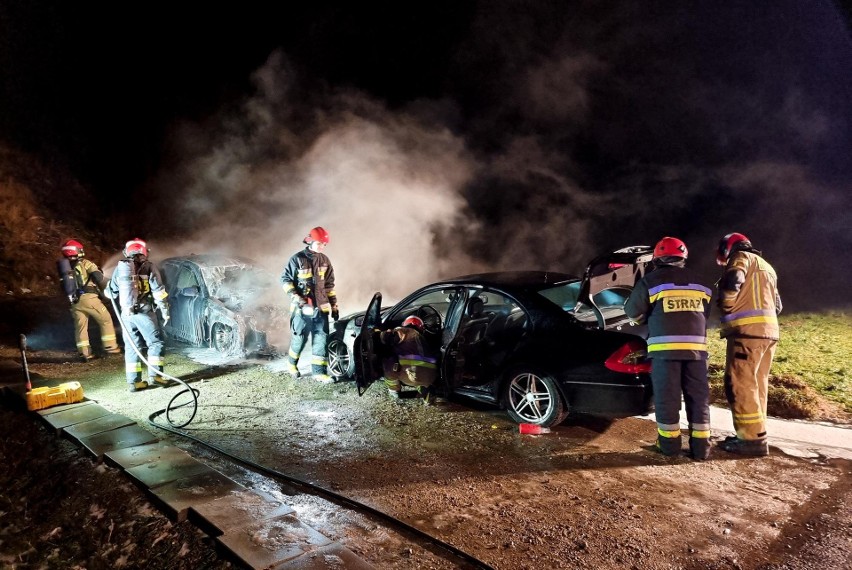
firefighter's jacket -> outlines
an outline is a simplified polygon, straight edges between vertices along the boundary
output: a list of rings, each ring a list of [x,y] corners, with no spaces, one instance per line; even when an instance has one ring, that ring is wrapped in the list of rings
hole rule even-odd
[[[153,311],[155,307],[159,308],[164,315],[168,313],[167,293],[158,269],[153,263],[146,259],[139,261],[131,259],[122,259],[118,263],[109,283],[110,294],[119,304],[123,313],[147,313]]]
[[[74,302],[83,294],[93,294],[98,295],[107,286],[103,273],[95,263],[84,258],[79,258],[75,261],[61,260],[57,263],[60,272],[60,276],[65,294]]]
[[[777,276],[773,267],[756,252],[740,250],[731,253],[723,275],[718,284],[718,306],[722,314],[720,334],[722,338],[731,337],[761,338],[775,340],[779,339],[779,327],[777,317],[782,308],[781,300],[777,286]]]
[[[637,323],[647,322],[649,333],[648,342],[648,357],[672,360],[696,360],[705,359],[707,355],[706,334],[706,320],[710,310],[711,290],[700,284],[694,272],[680,265],[662,265],[639,280],[625,304],[625,312],[630,319]]]
[[[438,374],[437,359],[433,350],[428,347],[420,333],[412,327],[397,327],[391,330],[380,332],[378,336],[379,341],[393,351],[394,356],[383,359],[383,370],[386,378],[399,381],[406,385],[431,386],[434,382]]]
[[[291,298],[290,312],[294,313],[298,308],[308,302],[314,307],[318,307],[322,312],[327,313],[331,312],[331,307],[337,304],[336,294],[334,290],[335,281],[333,268],[329,259],[325,254],[305,248],[291,257],[285,266],[280,278],[284,290]]]

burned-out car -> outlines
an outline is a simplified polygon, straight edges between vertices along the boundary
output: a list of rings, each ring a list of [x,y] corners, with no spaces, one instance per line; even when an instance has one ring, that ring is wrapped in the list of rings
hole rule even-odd
[[[221,353],[236,356],[255,354],[272,356],[278,351],[270,341],[278,332],[286,329],[286,315],[283,308],[284,302],[275,278],[268,272],[249,259],[216,255],[191,255],[164,259],[159,265],[168,294],[171,319],[163,328],[167,336],[195,346],[213,348]]]
[[[622,309],[626,298],[653,258],[650,246],[632,246],[597,258],[590,263],[581,279],[563,273],[531,271],[476,274],[440,281],[421,288],[391,307],[381,308],[381,294],[377,292],[366,312],[349,316],[337,322],[329,343],[330,372],[339,379],[353,376],[361,394],[382,375],[381,347],[374,342],[373,330],[397,327],[411,314],[424,319],[427,341],[440,351],[438,392],[458,394],[500,406],[517,422],[551,426],[562,422],[569,412],[621,417],[648,413],[652,408],[650,362],[647,358],[646,327],[632,324]]]

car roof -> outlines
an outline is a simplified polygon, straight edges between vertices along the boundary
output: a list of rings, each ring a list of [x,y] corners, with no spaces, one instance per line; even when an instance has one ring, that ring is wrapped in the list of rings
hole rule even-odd
[[[181,256],[171,257],[163,260],[162,263],[174,263],[191,262],[203,267],[217,267],[240,266],[253,266],[257,263],[250,259],[241,257],[216,254],[192,254],[187,256]]]
[[[543,271],[507,271],[505,272],[494,272],[474,274],[452,278],[439,282],[453,285],[468,284],[473,284],[499,288],[536,290],[568,282],[575,282],[580,279],[567,273]]]

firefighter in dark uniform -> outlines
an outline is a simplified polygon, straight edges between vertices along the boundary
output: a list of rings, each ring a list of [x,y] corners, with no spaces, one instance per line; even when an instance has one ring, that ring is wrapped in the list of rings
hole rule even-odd
[[[298,362],[301,354],[310,336],[312,347],[312,375],[315,380],[325,383],[333,382],[327,373],[328,360],[326,343],[329,330],[329,314],[336,320],[340,317],[335,290],[335,279],[332,265],[328,257],[322,252],[330,240],[328,232],[322,227],[314,227],[304,239],[305,249],[293,255],[286,264],[280,278],[284,290],[290,297],[291,342],[285,365],[285,371],[295,378],[299,377]]]
[[[413,386],[422,397],[424,404],[429,405],[433,400],[432,387],[438,375],[437,356],[423,337],[424,321],[416,316],[409,316],[403,321],[402,326],[386,331],[376,331],[378,341],[392,350],[393,355],[383,358],[384,380],[391,398],[399,399],[402,385]]]
[[[89,339],[88,326],[90,318],[94,319],[100,328],[102,349],[108,354],[120,354],[111,314],[100,299],[107,284],[103,274],[96,264],[85,258],[84,246],[78,241],[72,239],[66,241],[61,248],[63,258],[57,264],[64,291],[71,303],[71,312],[74,320],[76,346],[81,358],[86,361],[94,358],[92,348]]]
[[[147,244],[139,237],[127,242],[123,251],[125,258],[119,261],[110,281],[110,292],[120,308],[121,318],[128,336],[125,348],[126,379],[131,393],[154,385],[168,386],[174,383],[162,377],[157,373],[163,371],[164,359],[164,338],[155,311],[159,308],[164,324],[169,321],[169,308],[166,300],[167,296],[159,270],[148,258]],[[142,363],[139,355],[129,343],[133,344],[140,352],[147,350],[146,359],[148,363],[148,378],[147,382],[142,379]]]
[[[736,435],[720,443],[720,447],[726,451],[746,455],[763,456],[768,454],[766,422],[768,382],[769,373],[779,336],[778,315],[782,309],[775,270],[752,245],[745,235],[731,232],[720,240],[717,255],[717,264],[726,267],[718,285],[718,305],[721,311],[721,337],[727,339],[726,362],[724,381],[727,399],[730,405]]]
[[[694,273],[685,267],[688,252],[684,243],[677,238],[665,237],[656,244],[653,255],[654,269],[639,280],[625,304],[625,313],[636,323],[648,322],[648,355],[652,360],[652,379],[658,435],[657,447],[664,455],[671,456],[681,454],[680,406],[682,393],[689,427],[689,446],[691,458],[704,461],[709,456],[710,444],[709,384],[707,374],[706,320],[710,310],[711,290],[699,283]]]

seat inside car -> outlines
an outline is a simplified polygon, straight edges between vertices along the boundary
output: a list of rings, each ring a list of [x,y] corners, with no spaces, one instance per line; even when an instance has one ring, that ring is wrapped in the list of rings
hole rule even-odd
[[[464,338],[466,343],[471,344],[478,342],[484,338],[485,332],[490,320],[491,315],[486,313],[483,299],[479,297],[473,297],[468,302],[466,313],[467,318],[463,324],[461,334]]]

